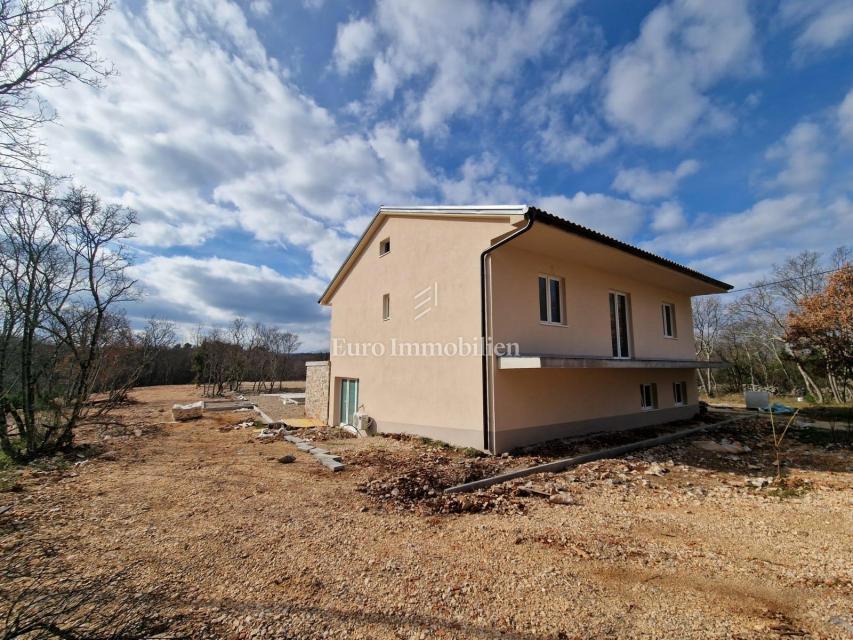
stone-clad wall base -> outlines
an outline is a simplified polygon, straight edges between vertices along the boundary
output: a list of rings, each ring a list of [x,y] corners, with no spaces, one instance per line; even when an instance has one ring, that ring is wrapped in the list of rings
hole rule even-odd
[[[317,419],[328,425],[330,365],[330,361],[310,361],[306,363],[305,413],[306,417]]]

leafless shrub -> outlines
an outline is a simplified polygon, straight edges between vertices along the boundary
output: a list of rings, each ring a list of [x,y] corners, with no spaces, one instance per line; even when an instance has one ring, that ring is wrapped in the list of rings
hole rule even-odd
[[[84,575],[64,563],[50,544],[31,539],[3,546],[0,562],[0,640],[23,638],[34,640],[57,638],[72,640],[109,640],[149,638],[168,629],[168,622],[154,613],[157,593],[136,591],[129,583],[128,576],[132,566],[108,575]]]

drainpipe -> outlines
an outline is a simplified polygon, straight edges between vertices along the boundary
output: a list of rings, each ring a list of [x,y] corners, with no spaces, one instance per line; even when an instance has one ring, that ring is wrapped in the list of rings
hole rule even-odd
[[[486,284],[486,266],[489,255],[497,249],[525,233],[534,225],[536,209],[525,207],[523,212],[528,221],[524,227],[488,248],[481,253],[480,273],[481,305],[481,336],[483,348],[482,361],[483,416],[484,449],[494,453],[494,445],[490,432],[490,413],[488,373],[488,361],[490,357],[486,351],[486,347],[489,343],[488,336]]]

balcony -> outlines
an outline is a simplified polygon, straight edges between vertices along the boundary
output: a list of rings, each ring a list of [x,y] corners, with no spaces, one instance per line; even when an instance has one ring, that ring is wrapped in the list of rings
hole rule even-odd
[[[729,363],[718,361],[707,361],[676,359],[662,359],[618,358],[600,356],[539,354],[504,356],[498,357],[498,369],[589,369],[593,368],[600,369],[608,368],[613,369],[683,369],[688,368],[699,369],[719,369],[729,367]]]

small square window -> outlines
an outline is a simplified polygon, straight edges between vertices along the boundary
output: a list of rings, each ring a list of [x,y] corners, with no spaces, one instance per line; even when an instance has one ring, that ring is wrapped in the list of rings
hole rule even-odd
[[[379,255],[382,256],[390,252],[391,246],[390,238],[387,238],[379,242]]]
[[[687,386],[685,381],[673,383],[673,392],[674,402],[675,406],[685,406],[687,403]]]
[[[655,409],[658,407],[657,394],[657,387],[656,383],[640,384],[641,390],[641,409],[645,411]]]
[[[552,324],[564,324],[563,313],[563,279],[558,277],[545,275],[540,275],[538,279],[539,307],[539,316],[541,322]]]
[[[383,320],[390,320],[390,294],[384,294],[382,300],[382,314]]]
[[[671,338],[676,338],[675,310],[674,305],[670,303],[665,303],[661,304],[663,336]]]

